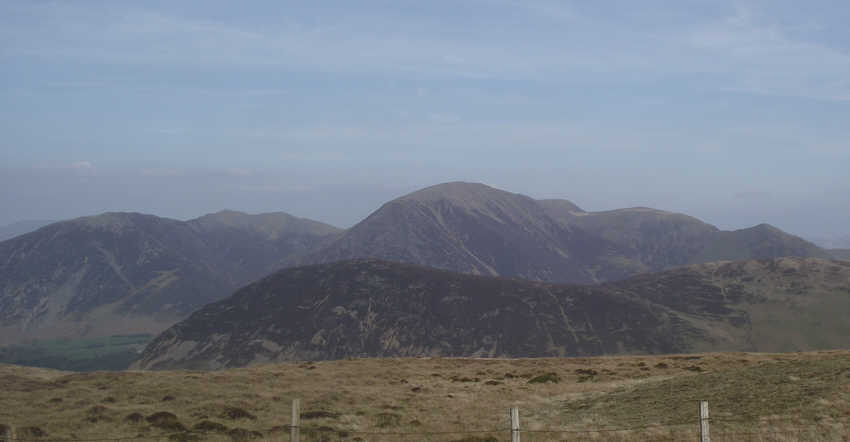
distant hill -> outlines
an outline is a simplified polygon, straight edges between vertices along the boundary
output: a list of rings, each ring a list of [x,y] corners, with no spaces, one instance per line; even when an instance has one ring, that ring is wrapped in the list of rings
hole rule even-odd
[[[17,222],[4,226],[0,226],[0,241],[2,241],[27,233],[31,232],[56,221],[40,220],[26,220]]]
[[[684,265],[725,260],[747,260],[791,256],[830,259],[831,255],[826,251],[807,241],[766,224],[733,231],[723,231],[698,219],[682,214],[641,207],[598,212],[566,209],[573,203],[561,200],[541,200],[549,215],[566,225],[576,227],[600,236],[620,247],[624,255],[632,255],[648,271],[657,271]]]
[[[658,271],[683,265],[721,260],[739,260],[788,256],[832,258],[826,251],[797,237],[766,225],[735,231],[724,231],[690,216],[647,208],[622,209],[602,212],[586,212],[568,200],[538,200],[475,183],[454,182],[429,187],[389,202],[316,254],[299,261],[303,264],[331,262],[344,259],[373,258],[412,263],[473,274],[514,277],[551,282],[589,283],[618,280],[638,273]]]
[[[817,245],[824,248],[829,249],[850,249],[850,236],[847,235],[843,236],[837,236],[829,238],[812,238],[811,241]]]
[[[717,259],[716,257],[696,259],[711,242],[721,233],[716,227],[686,215],[647,208],[634,208],[597,212],[571,211],[557,209],[555,205],[558,200],[543,201],[549,215],[566,225],[577,227],[606,239],[631,252],[635,258],[647,271],[656,270],[697,262],[703,262]],[[719,259],[728,259],[732,257],[722,257]]]
[[[850,260],[850,249],[831,249],[827,251],[834,257],[834,258],[842,260]]]
[[[110,213],[51,224],[38,230],[0,243],[0,345],[34,339],[158,332],[205,304],[223,298],[239,287],[288,264],[288,260],[319,245],[339,230],[313,221],[300,219],[283,213],[255,215],[226,211],[185,222],[135,213]]]
[[[433,186],[388,202],[314,256],[305,260],[309,263],[326,262],[357,258],[373,258],[412,263],[473,274],[509,276],[535,280],[590,283],[623,277],[637,270],[629,267],[632,257],[623,255],[615,244],[579,229],[563,225],[554,220],[538,202],[526,196],[495,189],[482,184],[457,182]]]
[[[599,286],[569,286],[462,274],[411,265],[372,260],[356,260],[282,270],[240,290],[227,299],[208,305],[161,334],[147,346],[136,367],[153,369],[170,368],[225,368],[271,361],[360,357],[438,356],[520,357],[710,351],[788,351],[847,347],[850,334],[850,263],[813,259],[783,258],[732,263],[715,263],[687,267]]]
[[[251,215],[240,212],[226,210],[187,221],[187,225],[205,239],[208,255],[218,261],[218,266],[225,269],[231,285],[236,286],[247,284],[271,272],[294,263],[302,256],[313,251],[340,235],[342,230],[320,222],[293,216],[283,212],[267,213]]]

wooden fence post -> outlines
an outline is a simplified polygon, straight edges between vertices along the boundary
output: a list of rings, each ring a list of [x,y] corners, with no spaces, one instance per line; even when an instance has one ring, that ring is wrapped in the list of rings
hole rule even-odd
[[[700,427],[700,442],[710,442],[709,427],[709,412],[708,401],[704,401],[700,400],[699,403]]]
[[[10,425],[6,425],[0,424],[0,435],[2,442],[12,442],[15,438],[14,427]]]
[[[300,438],[299,428],[300,422],[300,399],[293,399],[292,403],[291,418],[291,433],[290,442],[299,442]]]
[[[511,430],[511,442],[520,442],[520,432],[519,411],[517,407],[510,408]]]

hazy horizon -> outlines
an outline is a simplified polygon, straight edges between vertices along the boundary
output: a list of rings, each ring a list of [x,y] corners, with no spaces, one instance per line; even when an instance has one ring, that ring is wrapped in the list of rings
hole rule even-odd
[[[322,201],[310,200],[311,205],[306,204],[309,199],[301,201],[307,211],[311,209],[320,216],[308,216],[285,209],[263,208],[250,209],[233,207],[229,206],[211,209],[197,213],[191,213],[184,209],[172,208],[172,214],[132,209],[118,209],[39,219],[21,219],[6,223],[0,223],[0,228],[13,226],[19,223],[51,221],[52,222],[67,220],[83,216],[89,216],[101,214],[107,212],[136,212],[185,221],[224,210],[233,210],[251,214],[256,214],[274,212],[285,212],[293,216],[311,219],[344,229],[349,228],[366,218],[370,213],[376,210],[384,203],[408,193],[423,188],[419,187],[397,193],[388,187],[381,189],[377,189],[369,195],[378,195],[387,194],[386,199],[378,201],[372,206],[366,208],[365,203],[368,199],[359,202],[348,200],[353,213],[364,213],[357,219],[352,216],[339,217],[340,222],[335,222],[321,217],[323,208],[328,214],[340,215],[339,211],[331,210]],[[797,232],[785,228],[780,224],[772,222],[768,220],[739,225],[726,225],[717,223],[695,216],[724,230],[736,230],[750,227],[763,223],[770,224],[828,248],[842,248],[850,246],[850,236],[840,232],[835,234],[809,234]],[[637,207],[647,207],[638,205],[590,209],[574,200],[568,198],[548,197],[536,197],[532,195],[525,195],[537,199],[545,199],[552,198],[569,200],[584,210],[589,211],[601,211]],[[652,208],[696,216],[690,213],[656,207]],[[511,192],[511,189],[499,189]],[[337,195],[339,199],[345,199],[341,196]]]
[[[571,2],[487,0],[418,3],[377,1],[305,3],[264,1],[238,6],[226,1],[137,3],[90,0],[72,2],[0,0],[0,128],[4,135],[0,144],[0,225],[31,219],[64,219],[110,211],[135,211],[184,220],[227,208],[251,213],[281,211],[346,228],[359,221],[386,201],[423,187],[449,181],[477,182],[538,198],[564,198],[590,211],[643,206],[688,214],[727,230],[768,223],[808,239],[850,236],[850,29],[850,7],[841,2],[743,1],[695,2]]]

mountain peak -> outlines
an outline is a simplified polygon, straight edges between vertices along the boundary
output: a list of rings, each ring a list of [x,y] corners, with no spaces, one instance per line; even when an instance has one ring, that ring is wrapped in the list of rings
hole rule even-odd
[[[395,204],[413,202],[427,206],[432,210],[436,210],[435,216],[442,218],[440,206],[446,204],[461,210],[491,219],[501,223],[507,220],[519,224],[534,224],[541,229],[541,223],[545,223],[544,218],[548,218],[543,209],[535,200],[527,196],[498,189],[480,183],[458,182],[450,182],[428,187],[401,197],[390,203]]]
[[[460,203],[465,206],[475,202],[507,197],[516,197],[529,198],[522,195],[509,192],[491,187],[481,183],[463,182],[449,182],[427,187],[404,196],[397,200],[415,200],[421,202],[430,202],[442,200],[448,200]]]
[[[589,283],[599,279],[617,277],[607,273],[612,267],[606,260],[612,249],[582,232],[576,232],[552,219],[538,202],[527,196],[496,189],[480,183],[450,182],[422,189],[387,203],[320,252],[312,262],[327,262],[360,257],[371,257],[418,264],[476,274],[509,276],[538,280],[551,280]],[[585,263],[593,263],[595,274],[588,271]]]
[[[105,230],[115,232],[121,232],[143,224],[151,224],[160,222],[171,223],[180,223],[180,221],[167,218],[163,218],[152,215],[133,212],[107,212],[97,215],[80,217],[65,222],[55,223],[60,225],[67,223],[75,225],[82,226],[97,230]]]
[[[317,221],[296,217],[285,212],[275,212],[256,214],[250,214],[239,211],[226,209],[214,213],[205,215],[195,219],[188,221],[193,226],[204,231],[208,231],[222,228],[229,229],[234,229],[262,234],[273,240],[283,235],[296,233],[322,235],[340,232],[337,228]]]
[[[250,216],[248,213],[240,211],[229,209],[223,209],[216,212],[204,215],[201,217],[207,217],[224,218],[235,217]]]
[[[781,233],[782,231],[778,228],[770,224],[766,223],[762,223],[757,225],[750,228],[750,229],[758,231],[764,231],[777,233],[777,232]]]

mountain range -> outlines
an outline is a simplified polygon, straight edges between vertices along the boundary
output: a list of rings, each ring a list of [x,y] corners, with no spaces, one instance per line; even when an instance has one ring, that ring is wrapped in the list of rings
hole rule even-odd
[[[622,280],[634,275],[702,262],[792,256],[831,259],[829,252],[768,225],[726,232],[689,216],[641,207],[602,212],[587,212],[567,200],[540,200],[474,183],[452,182],[429,187],[388,202],[347,231],[284,213],[252,215],[227,210],[184,222],[135,213],[110,213],[55,223],[0,243],[0,345],[38,338],[97,336],[144,332],[157,334],[204,305],[224,298],[235,290],[281,268],[365,258],[408,263],[468,274],[517,278],[545,282],[592,284]]]
[[[455,182],[432,186],[388,202],[314,255],[301,260],[302,264],[330,262],[364,257],[411,263],[467,273],[555,282],[596,283],[621,279],[638,273],[658,271],[677,266],[720,260],[739,260],[790,256],[832,258],[829,253],[811,243],[766,224],[735,231],[724,231],[690,216],[646,208],[635,208],[598,212],[585,212],[572,202],[564,200],[535,200],[529,197],[492,188],[483,184]]]
[[[850,262],[795,258],[781,258],[695,265],[596,286],[561,285],[503,278],[462,274],[407,264],[373,260],[355,260],[281,270],[219,302],[208,305],[161,334],[147,346],[136,366],[149,369],[179,368],[214,369],[277,361],[406,356],[524,357],[731,351],[792,351],[845,347],[850,331]]]

